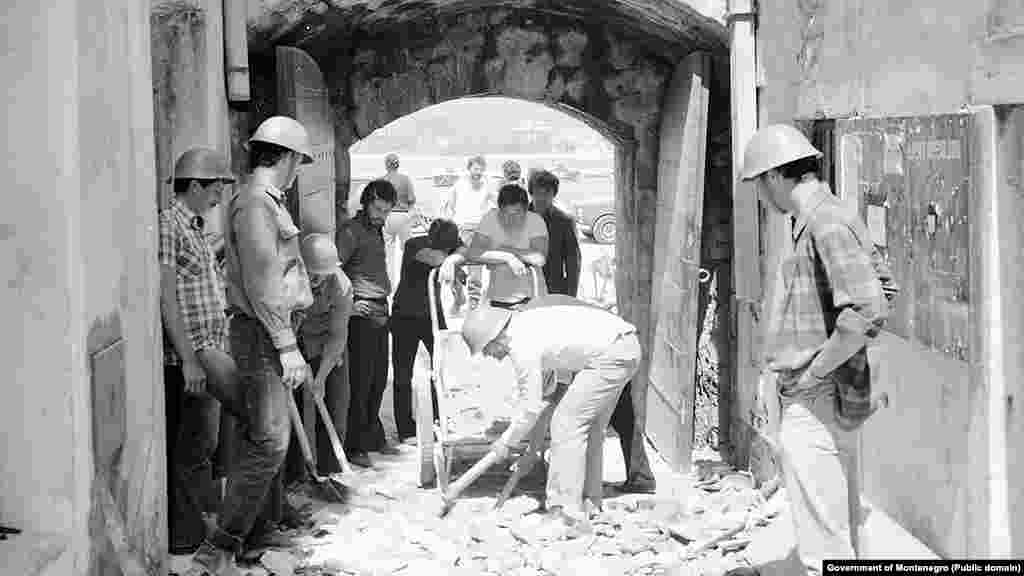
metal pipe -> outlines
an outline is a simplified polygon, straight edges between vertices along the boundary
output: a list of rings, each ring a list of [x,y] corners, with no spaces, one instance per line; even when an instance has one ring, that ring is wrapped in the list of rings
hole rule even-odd
[[[225,67],[228,99],[231,102],[248,102],[250,98],[250,86],[247,39],[247,0],[223,0],[224,34]]]

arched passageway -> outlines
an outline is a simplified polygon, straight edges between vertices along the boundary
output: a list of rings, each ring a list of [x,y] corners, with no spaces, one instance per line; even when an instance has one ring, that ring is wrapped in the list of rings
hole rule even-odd
[[[698,272],[702,261],[727,262],[729,249],[728,77],[724,26],[680,1],[576,3],[518,2],[317,2],[284,0],[275,2],[250,2],[250,66],[253,77],[253,100],[245,116],[235,115],[235,133],[244,133],[273,113],[291,113],[310,126],[318,148],[318,161],[306,178],[302,212],[310,227],[331,229],[337,219],[345,218],[350,176],[348,146],[390,122],[434,104],[469,96],[499,95],[539,102],[577,116],[616,143],[616,289],[620,313],[640,327],[648,353],[633,394],[639,421],[651,411],[648,430],[657,445],[679,468],[688,466],[693,430],[693,407],[699,309]],[[728,360],[727,322],[720,323],[719,360]],[[720,301],[727,303],[728,275],[718,279]],[[728,306],[718,306],[719,316],[727,318]]]

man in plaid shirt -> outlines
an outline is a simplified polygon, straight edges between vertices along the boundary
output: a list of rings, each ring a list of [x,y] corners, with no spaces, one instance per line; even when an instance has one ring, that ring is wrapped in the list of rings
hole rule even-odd
[[[888,312],[881,277],[888,279],[888,271],[871,257],[876,254],[861,220],[842,205],[816,176],[820,154],[796,128],[786,125],[767,126],[754,135],[745,151],[742,176],[746,180],[756,179],[759,196],[766,205],[794,217],[792,253],[782,262],[769,318],[766,366],[775,376],[782,409],[779,439],[785,482],[794,520],[798,552],[808,574],[821,574],[823,559],[854,558],[853,538],[860,501],[852,502],[848,488],[856,444],[855,428],[869,413],[866,350],[883,325]],[[841,403],[842,399],[853,400],[853,410]],[[844,426],[841,415],[850,417]]]
[[[219,202],[224,185],[234,181],[225,157],[210,149],[194,148],[182,154],[175,166],[174,181],[175,195],[159,217],[159,242],[158,257],[161,269],[161,305],[164,333],[164,375],[167,429],[169,537],[171,554],[193,553],[207,534],[203,514],[215,512],[211,459],[218,443],[220,404],[207,391],[222,385],[224,366],[231,364],[227,351],[227,331],[225,293],[214,254],[204,234],[204,215]]]

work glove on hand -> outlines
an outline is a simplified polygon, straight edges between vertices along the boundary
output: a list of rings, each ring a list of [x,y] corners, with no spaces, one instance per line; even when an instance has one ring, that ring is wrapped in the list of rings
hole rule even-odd
[[[311,369],[310,368],[301,354],[298,350],[291,350],[280,354],[280,360],[282,367],[282,382],[286,388],[291,389],[297,388],[306,382],[312,379]]]
[[[190,394],[195,395],[201,395],[205,393],[206,389],[206,374],[202,365],[196,359],[193,359],[182,362],[182,370],[185,382],[185,391]]]

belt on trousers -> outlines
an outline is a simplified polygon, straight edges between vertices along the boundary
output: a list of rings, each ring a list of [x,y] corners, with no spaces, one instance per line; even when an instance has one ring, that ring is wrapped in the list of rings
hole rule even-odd
[[[367,301],[379,304],[387,305],[388,301],[388,297],[373,297],[375,298],[355,296],[353,298],[353,302],[360,301]]]
[[[521,306],[529,302],[532,298],[527,297],[515,302],[505,302],[493,300],[490,301],[491,306],[493,307],[505,309],[514,309],[519,306]]]

